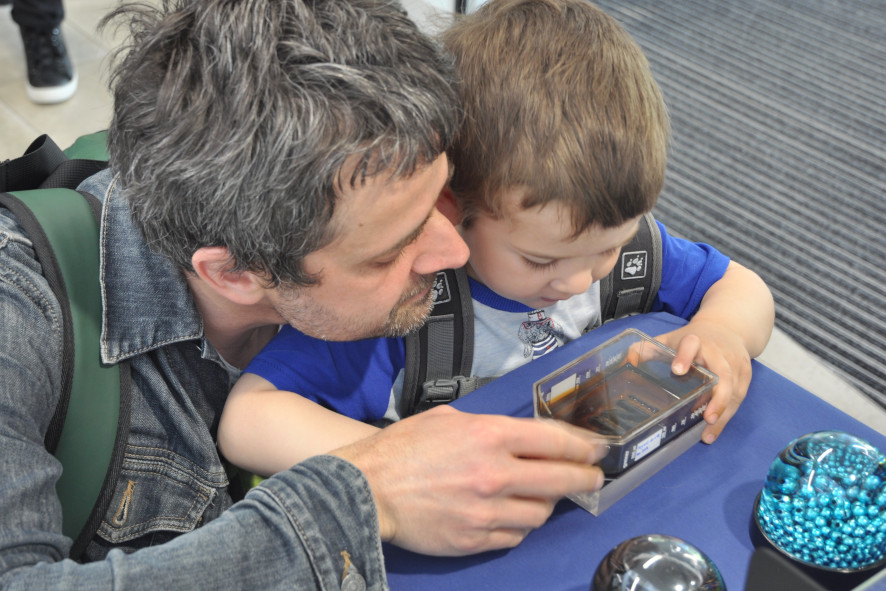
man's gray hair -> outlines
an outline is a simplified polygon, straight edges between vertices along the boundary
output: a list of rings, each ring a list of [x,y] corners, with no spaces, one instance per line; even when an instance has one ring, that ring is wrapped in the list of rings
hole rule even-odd
[[[336,231],[330,224],[341,185],[359,186],[367,177],[380,174],[403,179],[448,149],[457,125],[457,100],[451,86],[452,64],[394,1],[376,0],[170,0],[157,7],[141,4],[124,5],[105,18],[104,24],[126,16],[131,40],[122,50],[111,78],[115,110],[108,134],[112,168],[119,174],[136,223],[153,249],[190,271],[192,253],[204,246],[228,247],[234,269],[255,271],[265,276],[269,285],[310,285],[316,278],[305,273],[302,258],[333,240]],[[341,178],[347,160],[347,178]]]

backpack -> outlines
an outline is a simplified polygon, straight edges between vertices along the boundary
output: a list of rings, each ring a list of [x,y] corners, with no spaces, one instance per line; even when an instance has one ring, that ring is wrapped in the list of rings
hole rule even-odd
[[[434,304],[431,315],[425,325],[405,337],[405,367],[402,394],[398,406],[400,416],[405,417],[455,400],[496,378],[471,375],[474,338],[474,316],[469,284],[465,269],[439,271],[434,286]],[[651,213],[647,213],[640,220],[638,232],[630,243],[621,249],[617,265],[600,283],[602,324],[626,316],[649,312],[659,288],[661,279],[662,252],[660,231]],[[587,326],[585,332],[597,327]]]
[[[82,180],[107,167],[106,133],[102,132],[80,138],[64,152],[46,134],[36,139],[20,158],[0,163],[0,205],[13,212],[32,242],[37,260],[62,309],[63,344],[62,367],[62,390],[44,442],[46,448],[62,463],[63,471],[56,485],[62,508],[64,534],[74,540],[70,553],[72,559],[79,559],[107,511],[122,463],[124,447],[128,436],[131,382],[128,362],[107,366],[101,363],[100,342],[102,315],[99,269],[99,221],[101,205],[95,196],[73,190]]]

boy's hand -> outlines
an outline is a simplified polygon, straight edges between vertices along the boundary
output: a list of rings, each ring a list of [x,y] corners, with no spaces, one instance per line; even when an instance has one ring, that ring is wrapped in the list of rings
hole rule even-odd
[[[751,358],[760,354],[766,346],[774,324],[774,303],[769,289],[756,273],[732,260],[723,276],[708,289],[698,310],[687,325],[657,338],[678,352],[671,369],[678,374],[686,373],[691,362],[696,362],[718,375],[719,379],[712,398],[703,417],[708,424],[701,437],[707,443],[712,443],[737,411],[745,396],[751,380]]]
[[[705,411],[704,418],[708,425],[703,431],[702,440],[706,443],[712,443],[719,436],[726,424],[736,412],[745,398],[751,379],[751,358],[742,340],[737,334],[714,323],[694,320],[682,328],[655,338],[676,350],[677,354],[672,365],[672,371],[679,375],[685,374],[693,361],[717,374],[719,379],[712,398]]]

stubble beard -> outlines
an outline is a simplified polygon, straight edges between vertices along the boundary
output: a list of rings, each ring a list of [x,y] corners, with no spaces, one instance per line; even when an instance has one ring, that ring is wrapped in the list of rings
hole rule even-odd
[[[422,326],[428,318],[433,307],[434,299],[434,293],[431,289],[435,280],[435,275],[425,275],[420,277],[413,288],[405,294],[392,310],[380,336],[391,338],[402,337]],[[427,291],[426,296],[414,302],[406,303],[411,299]]]
[[[395,338],[402,337],[423,325],[433,308],[434,294],[432,288],[436,275],[424,275],[419,278],[401,297],[384,322],[369,323],[365,316],[354,318],[343,318],[330,306],[307,297],[296,288],[282,299],[288,303],[278,307],[277,312],[285,321],[304,334],[318,339],[332,341],[347,341],[371,338]],[[427,291],[427,295],[415,301],[410,300]],[[369,315],[374,311],[368,310]]]

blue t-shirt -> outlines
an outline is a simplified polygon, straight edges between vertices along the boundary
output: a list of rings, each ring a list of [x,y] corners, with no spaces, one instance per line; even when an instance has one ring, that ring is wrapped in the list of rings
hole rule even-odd
[[[380,338],[346,342],[330,342],[309,337],[285,325],[278,334],[253,360],[245,370],[265,378],[280,390],[291,391],[347,416],[363,421],[374,421],[384,417],[395,418],[394,407],[402,382],[405,363],[405,351],[403,338]],[[520,303],[504,298],[477,282],[470,281],[475,314],[475,348],[474,375],[498,376],[577,337],[599,317],[599,285],[596,281],[587,292],[542,310],[534,310]],[[697,311],[706,292],[724,274],[730,260],[710,245],[691,242],[668,235],[664,226],[658,223],[662,239],[662,280],[651,311],[665,311],[688,320]]]

